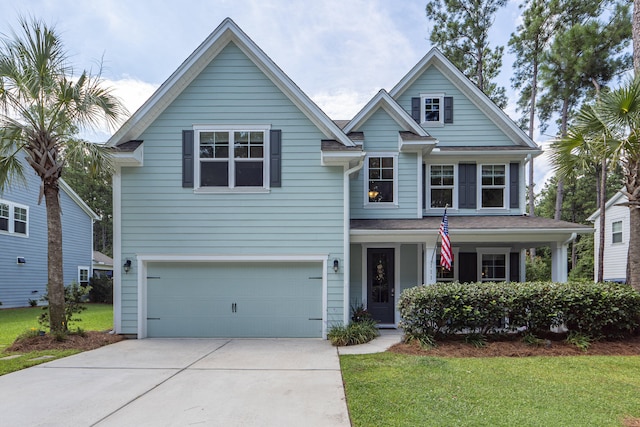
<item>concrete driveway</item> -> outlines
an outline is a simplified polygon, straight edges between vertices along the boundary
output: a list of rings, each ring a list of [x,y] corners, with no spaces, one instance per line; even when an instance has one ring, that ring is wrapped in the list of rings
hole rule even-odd
[[[145,339],[123,341],[115,344],[6,375],[0,377],[0,424],[4,426],[225,426],[350,426],[336,348],[327,341],[318,339]]]

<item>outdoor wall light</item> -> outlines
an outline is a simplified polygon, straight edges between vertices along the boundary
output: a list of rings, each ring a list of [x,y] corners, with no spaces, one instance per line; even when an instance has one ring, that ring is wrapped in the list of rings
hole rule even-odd
[[[335,273],[336,271],[336,274],[339,270],[339,261],[338,259],[334,259],[333,264],[333,268]]]
[[[130,271],[132,263],[130,259],[126,259],[126,260],[123,266],[124,272],[127,273]]]
[[[19,265],[26,264],[26,260],[25,257],[17,257],[17,264]]]

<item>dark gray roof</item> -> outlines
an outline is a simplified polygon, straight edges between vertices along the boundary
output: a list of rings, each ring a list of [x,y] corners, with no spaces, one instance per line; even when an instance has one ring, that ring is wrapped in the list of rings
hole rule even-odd
[[[362,152],[362,146],[360,145],[352,147],[348,147],[337,141],[333,140],[321,140],[321,151],[351,151]]]
[[[517,216],[460,216],[448,215],[449,230],[485,230],[489,229],[502,230],[536,230],[540,229],[553,230],[573,230],[578,231],[592,228],[591,226],[541,217]],[[417,219],[393,219],[351,220],[351,229],[356,230],[438,230],[442,217],[436,216]]]
[[[333,121],[339,128],[343,129],[350,121],[351,120],[333,120]]]
[[[136,150],[143,142],[142,140],[131,140],[126,142],[116,145],[118,146],[113,147],[114,151],[119,152],[132,152]]]
[[[436,141],[437,139],[429,135],[425,136],[421,136],[409,131],[400,131],[399,133],[401,137],[404,141]]]

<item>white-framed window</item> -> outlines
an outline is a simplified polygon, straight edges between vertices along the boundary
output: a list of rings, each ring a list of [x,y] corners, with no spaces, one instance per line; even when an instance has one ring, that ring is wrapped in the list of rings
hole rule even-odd
[[[421,94],[420,98],[421,102],[421,123],[428,125],[444,125],[444,93],[438,93],[436,94]]]
[[[2,200],[0,200],[0,232],[24,236],[28,236],[28,207],[11,202]]]
[[[78,284],[85,286],[89,285],[89,268],[84,266],[79,266],[78,269]]]
[[[365,187],[365,204],[370,206],[393,205],[397,204],[397,162],[398,158],[396,154],[381,154],[373,153],[367,156],[365,176],[367,183]]]
[[[198,188],[227,189],[252,189],[269,187],[269,126],[242,126],[238,127],[202,126],[197,126],[193,129],[197,155],[196,180]]]
[[[616,221],[612,222],[612,243],[614,244],[623,242],[622,221]]]
[[[429,204],[430,208],[443,208],[447,207],[454,208],[455,190],[456,181],[455,176],[455,165],[429,165]]]
[[[481,167],[480,193],[481,205],[482,208],[504,208],[506,205],[505,196],[506,198],[506,184],[507,180],[506,173],[506,165],[502,164],[483,164]]]
[[[477,249],[478,261],[478,277],[480,281],[490,281],[499,282],[508,281],[509,275],[509,262],[510,260],[509,249],[501,248],[487,248],[485,249]]]

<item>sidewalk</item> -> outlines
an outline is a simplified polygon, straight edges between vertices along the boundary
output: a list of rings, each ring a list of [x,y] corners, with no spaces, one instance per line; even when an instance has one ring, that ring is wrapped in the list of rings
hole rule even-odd
[[[401,342],[403,334],[402,330],[394,329],[380,329],[380,336],[369,342],[364,344],[349,346],[338,347],[338,353],[341,355],[356,354],[367,354],[383,352],[395,344]]]

